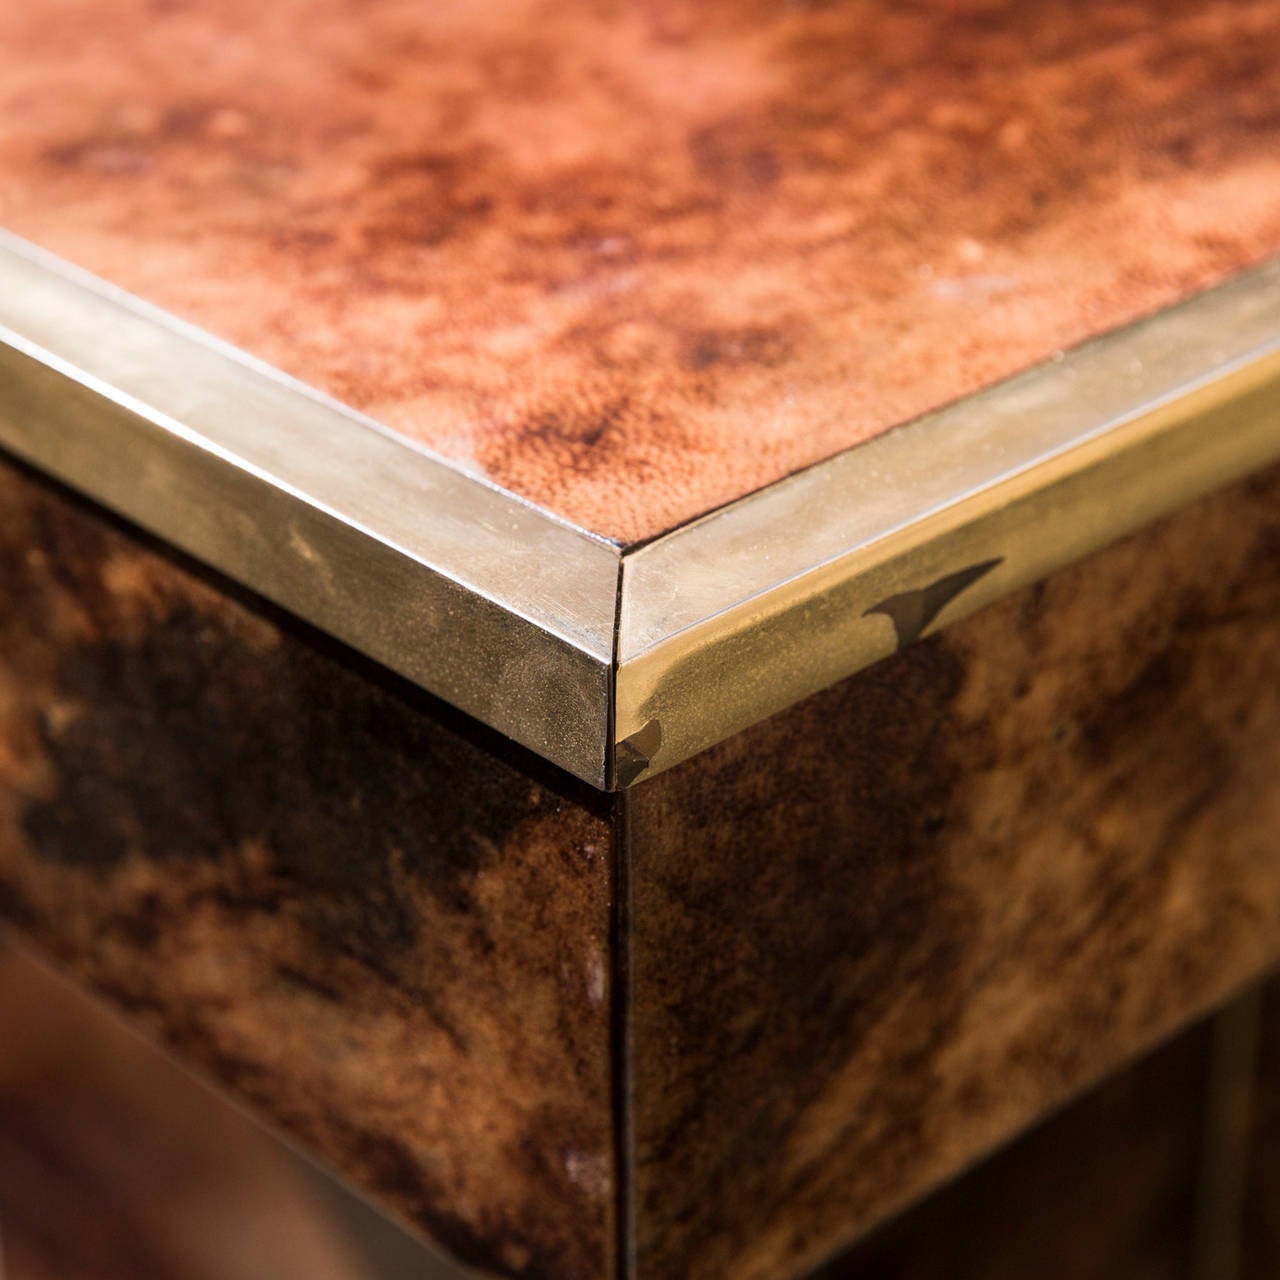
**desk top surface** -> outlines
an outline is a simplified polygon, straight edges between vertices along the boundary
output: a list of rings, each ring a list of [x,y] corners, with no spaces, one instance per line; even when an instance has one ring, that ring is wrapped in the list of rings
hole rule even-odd
[[[0,224],[223,337],[459,463],[589,529],[624,542],[646,538],[1196,290],[1280,249],[1280,4],[1255,2],[921,3],[456,0],[427,6],[390,0],[52,0],[0,10]]]

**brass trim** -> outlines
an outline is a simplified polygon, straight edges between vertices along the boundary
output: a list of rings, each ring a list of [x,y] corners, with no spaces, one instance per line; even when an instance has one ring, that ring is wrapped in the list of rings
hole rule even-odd
[[[633,759],[626,782],[650,776],[878,660],[928,630],[947,625],[1280,456],[1280,261],[1275,261],[1167,311],[1102,338],[734,503],[629,554],[624,559],[615,718],[618,743],[648,739],[643,768]]]
[[[472,475],[229,346],[12,237],[0,232],[0,444],[598,787],[623,788],[654,775],[894,651],[1280,456],[1280,260],[718,509],[646,545],[624,550]]]
[[[618,575],[618,548],[446,463],[250,357],[8,235],[0,236],[0,445],[321,628],[590,783],[604,786]]]

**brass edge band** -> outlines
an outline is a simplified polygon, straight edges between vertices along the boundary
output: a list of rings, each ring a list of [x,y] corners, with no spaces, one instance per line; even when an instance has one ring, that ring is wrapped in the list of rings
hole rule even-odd
[[[1271,263],[1231,282],[734,503],[625,557],[615,711],[621,785],[652,776],[891,653],[927,630],[948,624],[1280,456],[1280,263]]]
[[[597,787],[606,783],[607,731],[618,577],[618,549],[435,458],[233,350],[7,237],[0,241],[0,445],[237,580]]]
[[[221,342],[0,231],[0,445],[143,526],[597,787],[630,787],[885,656],[917,635],[947,624],[1280,456],[1280,265],[1278,261],[745,497],[629,552],[457,468]]]

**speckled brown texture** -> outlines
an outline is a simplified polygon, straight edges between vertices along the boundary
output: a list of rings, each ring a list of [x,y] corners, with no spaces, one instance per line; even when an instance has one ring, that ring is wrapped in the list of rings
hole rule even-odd
[[[963,622],[628,793],[637,1232],[640,1280],[767,1280],[796,1275],[1280,956],[1280,471],[1238,485]]]
[[[0,481],[0,906],[51,953],[191,1062],[206,1068],[383,1201],[408,1216],[462,1258],[507,1274],[549,1280],[599,1280],[611,1264],[613,1195],[610,1052],[610,828],[598,811],[535,780],[450,728],[370,671],[348,666],[299,631],[237,602],[60,492],[5,464]]]
[[[573,520],[626,541],[652,534],[1280,250],[1280,4],[1275,0],[915,0],[443,0],[49,0],[0,6],[0,223],[207,327]]]

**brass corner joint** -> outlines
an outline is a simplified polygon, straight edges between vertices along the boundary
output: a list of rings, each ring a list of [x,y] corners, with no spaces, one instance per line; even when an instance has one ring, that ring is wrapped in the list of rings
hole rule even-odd
[[[1280,262],[1274,262],[774,484],[634,549],[620,548],[472,475],[222,342],[11,237],[0,236],[0,445],[595,786],[623,789],[670,767],[837,680],[1280,456]]]

